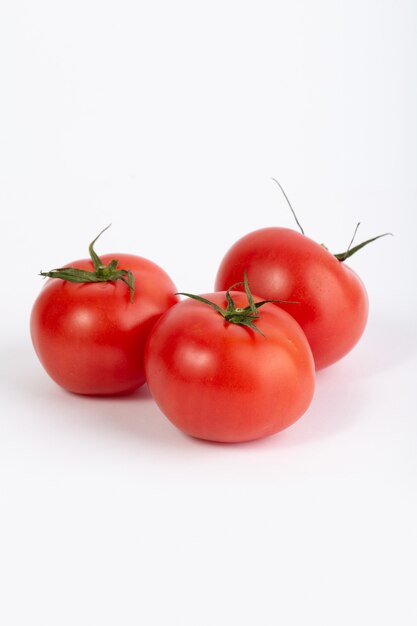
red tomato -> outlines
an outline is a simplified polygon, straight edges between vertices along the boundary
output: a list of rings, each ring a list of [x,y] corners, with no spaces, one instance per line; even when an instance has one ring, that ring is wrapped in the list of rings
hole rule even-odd
[[[131,303],[128,286],[121,281],[107,282],[74,283],[54,278],[49,279],[34,304],[31,317],[31,333],[34,346],[42,365],[53,380],[69,391],[82,394],[119,394],[133,391],[145,382],[144,363],[144,349],[147,337],[156,320],[170,307],[178,301],[174,284],[165,272],[155,264],[141,257],[124,254],[102,255],[101,260],[104,265],[117,258],[119,262],[118,267],[130,269],[135,279],[134,297]],[[92,260],[86,259],[74,262],[70,266],[90,271],[94,270]]]
[[[265,304],[254,323],[263,336],[251,328],[226,321],[221,315],[206,304],[190,299],[175,305],[158,321],[150,335],[145,354],[146,376],[151,393],[165,415],[182,431],[195,437],[220,442],[242,442],[271,435],[289,426],[305,412],[312,400],[315,379],[314,362],[305,335],[292,317],[272,304]],[[202,296],[222,307],[226,306],[226,294],[222,292]],[[237,291],[231,293],[237,307],[245,307],[248,303],[245,295]],[[255,303],[261,301],[254,296]]]
[[[300,302],[296,304],[280,303],[276,305],[293,316],[305,332],[313,353],[316,369],[323,368],[337,361],[352,349],[362,335],[367,321],[368,301],[364,285],[354,272],[325,248],[302,234],[288,228],[272,227],[255,231],[238,240],[227,253],[220,265],[216,281],[216,289],[221,290],[242,279],[243,271],[247,272],[248,280],[254,292],[267,299],[278,299]]]

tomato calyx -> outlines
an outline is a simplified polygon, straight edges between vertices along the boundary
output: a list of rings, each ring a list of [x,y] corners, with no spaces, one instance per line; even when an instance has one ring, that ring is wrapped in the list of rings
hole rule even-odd
[[[393,233],[386,233],[376,236],[365,241],[353,247],[351,247],[355,238],[358,229],[360,225],[360,222],[358,222],[351,240],[346,252],[342,253],[334,254],[334,257],[341,262],[343,262],[362,248],[376,240],[386,236],[393,236]]]
[[[358,229],[360,224],[360,221],[356,226],[353,236],[348,247],[346,251],[342,253],[333,254],[334,257],[341,262],[343,262],[348,258],[370,243],[388,235],[393,236],[393,233],[386,233],[376,236],[365,241],[353,247],[351,247],[355,238]],[[302,235],[305,235],[305,231],[301,225],[285,191],[283,187],[280,183],[276,178],[272,177],[272,180],[277,184],[283,195],[288,205],[299,228]],[[321,246],[328,251],[329,251],[326,245],[322,243]]]
[[[134,276],[131,270],[117,269],[118,259],[112,259],[108,265],[104,265],[94,249],[94,245],[99,238],[110,226],[110,224],[104,229],[103,229],[89,245],[89,252],[94,268],[93,272],[72,267],[57,268],[48,272],[40,272],[41,277],[56,278],[75,283],[110,282],[115,282],[119,280],[126,284],[130,291],[130,302],[133,303],[134,291]]]
[[[263,336],[265,336],[259,328],[255,325],[254,321],[259,319],[259,308],[268,303],[286,303],[299,304],[295,302],[289,302],[281,300],[265,300],[255,303],[248,282],[246,272],[244,272],[244,280],[233,284],[226,292],[227,307],[225,310],[217,304],[201,296],[184,292],[180,292],[176,295],[183,295],[190,298],[210,306],[228,322],[234,324],[246,326],[250,328]],[[235,303],[230,293],[233,288],[243,283],[248,302],[247,307],[236,307]]]

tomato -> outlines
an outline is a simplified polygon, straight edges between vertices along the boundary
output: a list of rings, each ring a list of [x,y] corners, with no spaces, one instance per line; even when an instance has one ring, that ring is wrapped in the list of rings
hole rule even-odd
[[[276,306],[286,311],[296,319],[305,333],[311,347],[317,369],[323,368],[340,359],[352,349],[363,333],[368,316],[368,300],[365,288],[358,275],[341,261],[345,255],[333,255],[324,247],[306,236],[291,229],[276,227],[269,227],[252,232],[237,241],[226,254],[220,265],[215,284],[216,289],[221,290],[232,283],[240,280],[245,270],[254,292],[265,298],[299,302],[296,304],[277,303]],[[368,242],[356,246],[357,250]]]
[[[271,435],[291,425],[306,411],[313,397],[315,380],[314,363],[308,343],[302,330],[292,317],[272,304],[266,302],[258,316],[239,321],[241,313],[248,303],[246,295],[238,291],[232,291],[235,316],[224,317],[206,303],[194,299],[184,300],[167,311],[155,325],[149,337],[145,354],[145,366],[148,385],[151,393],[164,414],[182,431],[194,437],[220,442],[242,442]],[[219,308],[224,307],[228,300],[225,292],[202,295]],[[254,296],[254,301],[260,306],[261,299]]]
[[[34,304],[30,323],[32,340],[37,354],[44,368],[54,381],[69,391],[81,394],[119,394],[133,391],[145,382],[144,361],[144,350],[147,337],[156,320],[170,307],[178,301],[175,287],[168,275],[153,262],[137,256],[125,254],[110,254],[97,258],[105,269],[113,260],[118,259],[118,267],[130,270],[129,280],[134,281],[134,294],[131,300],[128,285],[121,280],[110,279],[110,282],[71,282],[54,278],[48,280]],[[71,264],[72,268],[92,273],[95,268],[93,259],[78,260]],[[63,272],[67,267],[56,272]],[[51,272],[46,275],[55,275]]]

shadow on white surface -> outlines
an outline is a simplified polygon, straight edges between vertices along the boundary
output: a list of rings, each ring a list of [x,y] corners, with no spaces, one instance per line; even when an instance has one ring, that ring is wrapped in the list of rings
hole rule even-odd
[[[195,446],[214,446],[225,449],[230,448],[229,444],[218,444],[200,441],[183,435],[165,418],[151,397],[148,388],[144,386],[133,394],[121,397],[97,397],[79,396],[63,391],[50,380],[39,365],[30,345],[6,349],[3,353],[3,383],[10,407],[17,405],[13,410],[21,415],[34,427],[33,420],[43,429],[57,429],[61,426],[82,432],[94,433],[98,437],[109,435],[139,443],[143,446],[181,448],[182,451],[195,450]],[[313,444],[328,437],[334,437],[352,427],[370,411],[375,410],[374,391],[375,379],[406,363],[416,354],[415,342],[411,340],[410,324],[392,320],[374,319],[362,341],[351,354],[337,364],[318,373],[316,391],[312,405],[305,415],[290,428],[272,437],[263,440],[234,445],[233,448],[283,448]]]
[[[88,414],[92,416],[95,427],[107,429],[118,434],[140,442],[148,443],[152,442],[159,447],[172,446],[177,448],[187,442],[188,438],[177,430],[163,415],[154,401],[146,384],[132,394],[120,397],[76,397],[77,401],[84,403]]]
[[[308,443],[332,436],[351,428],[359,421],[366,418],[367,413],[380,410],[378,392],[379,378],[382,385],[392,384],[397,369],[410,367],[417,354],[416,335],[411,320],[397,320],[380,317],[372,317],[363,338],[350,354],[334,365],[318,372],[315,395],[311,406],[304,417],[281,435],[287,445]]]
[[[303,445],[334,435],[350,426],[359,408],[364,402],[362,387],[356,390],[353,383],[346,384],[342,365],[324,372],[320,375],[313,404],[303,418],[287,430],[267,439],[233,445],[206,442],[188,437],[176,429],[163,415],[152,398],[146,385],[130,395],[115,397],[99,397],[79,396],[64,391],[50,380],[27,349],[11,354],[7,371],[8,392],[14,396],[17,404],[14,410],[19,412],[19,419],[24,420],[29,428],[38,428],[42,431],[70,430],[72,435],[75,430],[78,437],[101,437],[109,435],[119,443],[121,439],[139,443],[141,447],[180,449],[184,452],[199,447],[215,447],[225,450],[232,447],[245,449],[274,448]],[[344,396],[349,398],[348,404],[343,401]]]
[[[135,439],[146,443],[150,441],[157,442],[159,446],[181,445],[181,439],[188,441],[186,437],[179,433],[161,413],[151,397],[146,384],[131,395],[109,397],[83,396],[70,393],[62,389],[51,380],[41,367],[30,345],[14,349],[10,348],[3,351],[2,376],[3,395],[7,397],[7,403],[10,419],[24,421],[28,429],[39,429],[44,432],[49,431],[63,430],[78,431],[77,436],[91,436],[92,433],[99,438],[109,432],[118,439],[127,435],[130,441]]]

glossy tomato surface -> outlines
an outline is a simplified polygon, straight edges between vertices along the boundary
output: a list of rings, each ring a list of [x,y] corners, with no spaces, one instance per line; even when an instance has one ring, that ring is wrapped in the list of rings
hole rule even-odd
[[[267,304],[259,309],[259,318],[255,323],[264,336],[247,327],[227,322],[221,315],[206,304],[189,299],[174,306],[158,321],[150,335],[145,356],[146,376],[151,393],[165,415],[182,431],[195,437],[220,442],[242,442],[271,435],[289,426],[305,412],[312,399],[315,380],[314,362],[308,343],[301,329],[292,317],[272,304]],[[208,294],[204,296],[222,307],[226,306],[225,292]],[[248,303],[245,295],[239,292],[231,292],[237,307],[246,307]],[[255,303],[261,299],[254,296]]]
[[[44,368],[55,382],[71,392],[83,394],[119,394],[133,391],[145,382],[144,363],[144,350],[147,337],[156,320],[170,307],[178,301],[174,284],[160,267],[148,260],[137,256],[124,254],[110,254],[101,256],[102,263],[107,264],[113,259],[119,259],[118,267],[131,270],[135,279],[135,292],[131,303],[129,289],[122,281],[80,284],[58,279],[48,279],[33,307],[31,317],[31,336],[37,354]],[[93,263],[87,259],[68,264],[79,269],[93,270]]]
[[[216,281],[216,289],[223,290],[226,286],[242,280],[245,269],[250,285],[254,292],[266,299],[277,299],[295,301],[300,304],[281,304],[275,305],[291,314],[304,330],[312,350],[317,370],[323,368],[340,359],[352,349],[363,333],[368,316],[368,301],[365,288],[359,277],[347,266],[338,260],[325,248],[307,237],[291,229],[272,227],[255,231],[238,240],[226,254],[219,268]]]

